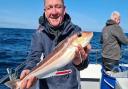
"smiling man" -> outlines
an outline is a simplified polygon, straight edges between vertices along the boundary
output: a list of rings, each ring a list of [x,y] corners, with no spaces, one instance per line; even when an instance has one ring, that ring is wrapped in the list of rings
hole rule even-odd
[[[64,2],[63,0],[44,0],[44,10],[43,17],[42,15],[39,19],[39,24],[40,24],[38,29],[34,34],[31,43],[31,50],[27,58],[28,58],[29,61],[24,69],[21,74],[20,79],[23,79],[26,75],[30,73],[31,69],[37,65],[40,61],[45,61],[40,59],[43,57],[45,57],[44,58],[48,56],[58,44],[59,43],[66,38],[76,33],[81,31],[81,28],[71,22],[71,18],[70,17],[66,12]],[[83,46],[79,45],[76,55],[73,61],[62,68],[61,68],[57,70],[62,71],[70,69],[72,72],[73,73],[61,76],[56,76],[44,79],[39,79],[39,89],[80,89],[80,81],[79,71],[87,67],[88,65],[88,60],[87,58],[89,50],[90,52],[91,46],[89,45],[85,47],[87,48],[83,48],[81,47]],[[33,76],[29,79],[25,81],[21,84],[21,89],[27,89],[34,85],[37,79],[37,78]]]
[[[45,15],[48,21],[52,26],[56,27],[62,23],[65,13],[65,9],[64,2],[63,2],[60,0],[46,0],[45,3],[45,10],[44,8],[45,12]]]

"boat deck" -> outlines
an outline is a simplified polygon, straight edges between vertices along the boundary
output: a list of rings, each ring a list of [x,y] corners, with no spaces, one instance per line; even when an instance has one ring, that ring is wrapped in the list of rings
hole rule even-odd
[[[100,64],[89,64],[89,66],[85,69],[81,71],[80,70],[81,84],[81,89],[100,89],[100,85],[101,73],[101,68],[102,68]],[[128,80],[127,76],[126,78],[123,78],[119,77],[121,78],[116,78],[116,89],[128,89],[128,83],[127,85]],[[128,67],[128,64],[121,64],[119,65],[124,66]],[[127,71],[127,75],[128,77],[128,73]]]
[[[100,89],[100,85],[101,71],[101,65],[99,64],[89,64],[88,68],[84,69],[85,70],[80,71],[81,83],[81,88],[84,89]]]

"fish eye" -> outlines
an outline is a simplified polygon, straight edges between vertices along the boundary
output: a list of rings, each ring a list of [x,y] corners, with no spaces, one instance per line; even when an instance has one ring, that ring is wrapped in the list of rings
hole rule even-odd
[[[77,34],[78,37],[81,37],[82,35],[81,31],[80,33],[79,31]]]

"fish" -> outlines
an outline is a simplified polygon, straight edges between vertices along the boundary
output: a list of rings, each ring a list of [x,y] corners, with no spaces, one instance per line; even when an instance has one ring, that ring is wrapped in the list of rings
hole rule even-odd
[[[58,76],[66,74],[69,74],[73,72],[69,69],[70,70],[58,71],[56,70],[65,66],[69,63],[72,62],[75,56],[76,50],[78,49],[77,46],[80,45],[83,47],[86,47],[90,42],[93,36],[93,32],[89,32],[83,31],[77,33],[76,33],[69,37],[68,37],[59,43],[48,56],[43,59],[44,60],[40,62],[37,66],[33,68],[31,72],[21,80],[18,79],[16,80],[7,81],[5,84],[7,86],[12,89],[20,89],[21,83],[25,80],[29,79],[32,76],[34,76],[38,78],[39,79],[48,78],[46,77],[54,76]]]

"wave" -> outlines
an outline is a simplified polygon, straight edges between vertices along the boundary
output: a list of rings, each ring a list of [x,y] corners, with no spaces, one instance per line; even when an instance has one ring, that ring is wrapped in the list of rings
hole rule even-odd
[[[0,60],[0,66],[1,68],[5,68],[10,67],[11,68],[12,67],[16,67],[16,66],[21,64],[23,62],[13,61],[9,61],[5,60],[7,61],[2,60],[1,62]]]

